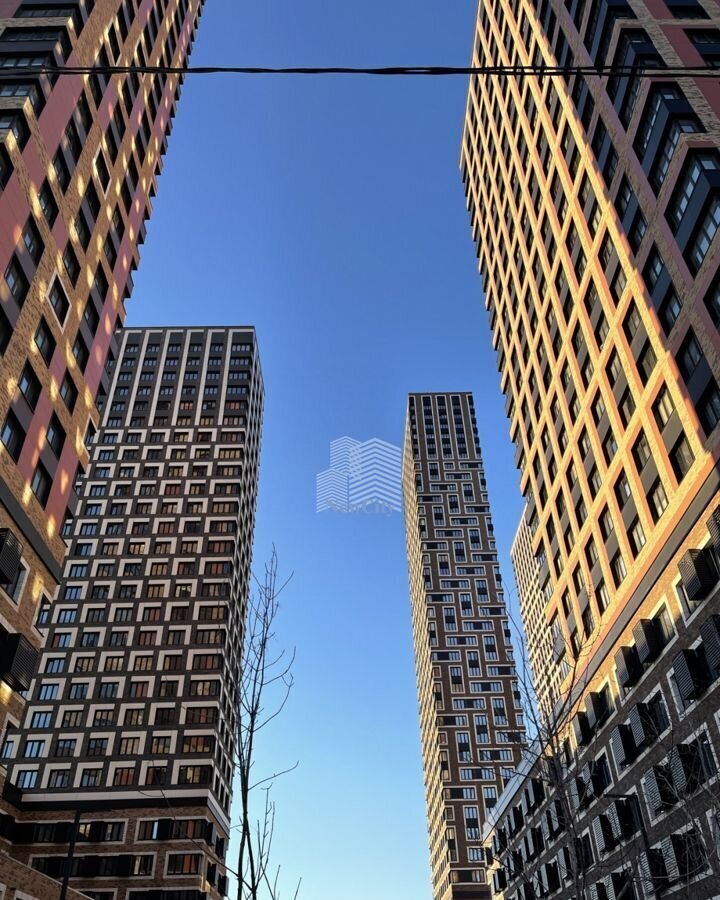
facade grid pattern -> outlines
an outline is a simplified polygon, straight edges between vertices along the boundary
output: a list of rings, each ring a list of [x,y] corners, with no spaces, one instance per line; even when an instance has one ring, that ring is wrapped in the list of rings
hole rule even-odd
[[[208,889],[214,898],[228,886],[222,865],[229,834],[237,716],[237,693],[255,511],[263,390],[254,331],[240,328],[180,329],[125,329],[87,476],[81,480],[78,514],[63,529],[69,547],[59,597],[41,616],[46,638],[38,673],[29,691],[23,728],[7,732],[2,751],[10,781],[21,794],[11,853],[45,874],[60,878],[72,809],[82,809],[82,849],[78,849],[72,884],[99,900],[139,900],[161,884],[168,900],[180,891]],[[113,853],[104,860],[106,841],[114,842]]]
[[[431,861],[433,897],[437,900],[489,898],[481,839],[482,826],[514,770],[524,733],[510,634],[472,398],[468,393],[450,394],[412,394],[409,398],[403,465],[403,485],[410,586]]]

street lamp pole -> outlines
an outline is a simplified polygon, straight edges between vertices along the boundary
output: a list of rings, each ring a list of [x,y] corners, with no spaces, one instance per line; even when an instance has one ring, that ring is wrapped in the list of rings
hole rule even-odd
[[[65,863],[63,878],[59,898],[59,900],[66,900],[69,880],[71,872],[74,855],[76,841],[79,829],[80,819],[80,811],[78,808],[75,813],[69,845],[68,852]]]

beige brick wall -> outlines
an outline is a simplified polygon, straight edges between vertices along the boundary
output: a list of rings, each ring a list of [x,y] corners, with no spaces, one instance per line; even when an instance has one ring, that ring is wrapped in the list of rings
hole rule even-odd
[[[0,900],[59,900],[61,887],[60,883],[33,870],[0,852]],[[66,896],[67,900],[86,900],[86,895],[82,894],[75,890],[68,888]]]

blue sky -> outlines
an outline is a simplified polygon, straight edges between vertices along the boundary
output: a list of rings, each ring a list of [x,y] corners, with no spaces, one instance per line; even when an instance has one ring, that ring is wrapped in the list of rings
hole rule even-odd
[[[329,441],[342,435],[402,442],[406,393],[418,390],[473,390],[506,582],[511,576],[507,553],[522,508],[458,168],[466,79],[409,79],[247,77],[187,78],[128,315],[128,324],[252,324],[257,327],[267,393],[255,558],[261,564],[276,543],[283,571],[295,573],[282,613],[281,638],[297,648],[296,687],[290,706],[263,747],[266,771],[299,760],[301,766],[277,785],[278,818],[276,857],[288,879],[303,876],[302,898],[317,900],[427,900],[431,897],[402,517],[375,515],[315,514],[315,474],[328,466]],[[193,64],[312,65],[466,64],[471,53],[475,0],[343,3],[318,0],[210,0],[202,17]]]

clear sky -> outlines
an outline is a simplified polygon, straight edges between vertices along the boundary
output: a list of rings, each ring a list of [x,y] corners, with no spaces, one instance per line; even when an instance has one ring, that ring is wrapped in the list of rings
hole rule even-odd
[[[458,166],[466,78],[216,77],[187,78],[129,308],[128,324],[252,324],[257,327],[267,395],[255,555],[260,564],[276,543],[284,572],[295,571],[282,614],[282,638],[297,647],[296,689],[290,706],[264,746],[266,771],[299,760],[301,766],[278,784],[277,858],[288,878],[302,875],[304,900],[430,900],[429,870],[402,516],[315,514],[315,474],[328,466],[329,441],[344,435],[401,443],[408,391],[473,390],[506,583],[511,581],[508,551],[522,508]],[[466,64],[471,56],[475,0],[366,0],[362,3],[319,0],[207,0],[192,60],[193,64],[308,65]]]

